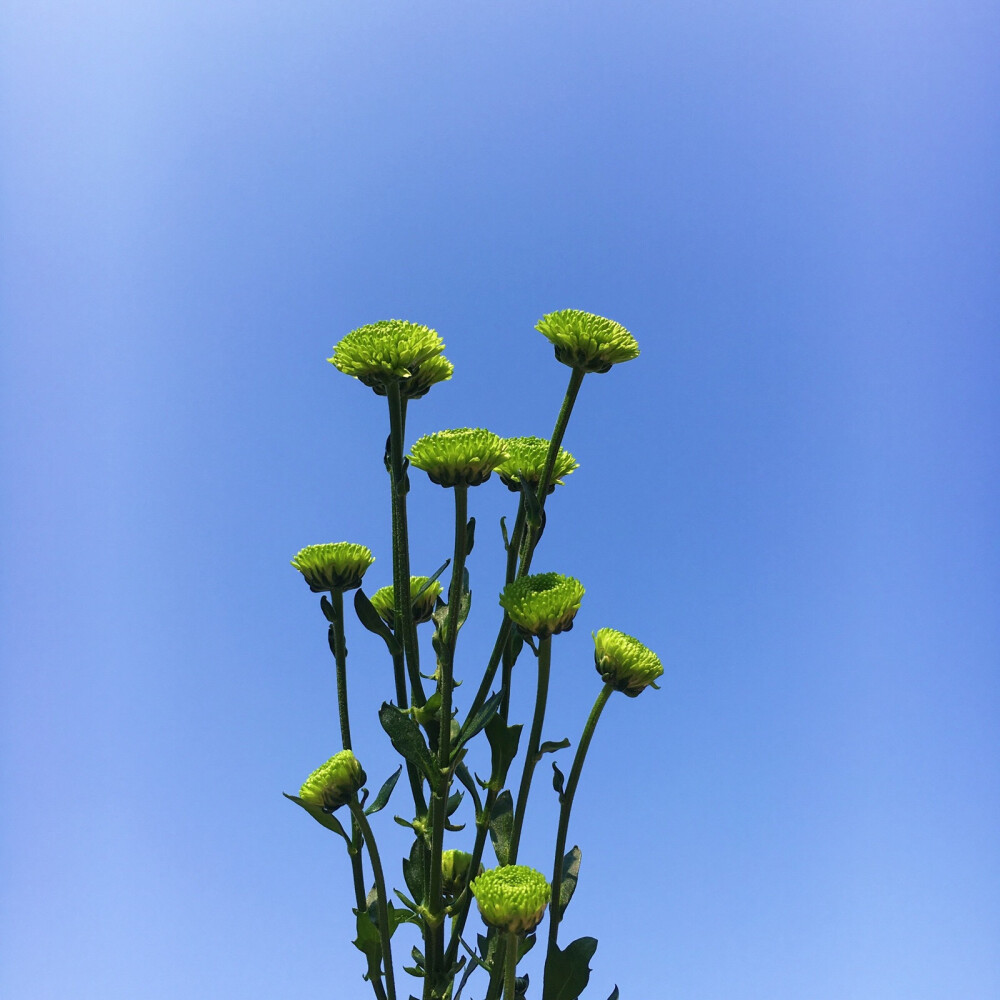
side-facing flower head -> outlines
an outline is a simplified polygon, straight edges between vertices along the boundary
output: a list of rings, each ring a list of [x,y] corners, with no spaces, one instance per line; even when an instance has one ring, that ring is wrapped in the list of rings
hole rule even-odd
[[[302,573],[311,590],[316,593],[337,590],[344,591],[358,588],[366,571],[375,560],[367,546],[345,542],[307,546],[299,551],[291,561],[291,565]]]
[[[655,680],[663,674],[663,666],[658,656],[632,636],[610,628],[601,628],[594,636],[596,669],[606,683],[611,683],[614,689],[635,698],[648,686],[657,687]]]
[[[414,622],[419,624],[430,620],[434,609],[436,599],[442,592],[442,585],[436,580],[429,583],[429,578],[424,576],[411,576],[409,588]],[[390,628],[394,628],[394,588],[390,585],[379,589],[369,599],[381,618]]]
[[[470,853],[454,849],[449,849],[442,852],[442,892],[448,897],[457,897],[465,888],[469,880],[470,871],[473,857]],[[484,869],[481,863],[476,874],[482,873]]]
[[[367,777],[359,761],[351,750],[344,750],[336,754],[325,763],[311,773],[300,789],[299,798],[310,805],[317,806],[327,812],[332,812],[349,801],[354,794],[364,786]]]
[[[551,897],[551,888],[543,875],[530,867],[519,865],[507,865],[482,872],[471,884],[471,890],[477,901],[479,909],[485,923],[498,929],[515,933],[525,933],[534,929],[541,921]]]
[[[522,475],[527,486],[536,491],[543,473],[550,444],[548,440],[530,436],[504,439],[508,452],[508,457],[497,467],[496,471],[505,485],[513,492],[519,492]],[[563,477],[571,473],[578,467],[578,463],[569,452],[560,447],[557,453],[551,476],[552,480],[548,485],[546,493],[551,494],[557,485],[563,485]]]
[[[436,332],[428,327],[406,321],[393,319],[378,322],[361,327],[347,334],[334,348],[334,355],[328,359],[340,371],[359,379],[380,395],[387,395],[389,383],[398,382],[402,398],[417,398],[425,394],[433,384],[452,378],[453,366],[441,353],[445,345]]]
[[[639,355],[639,347],[634,337],[623,326],[609,319],[578,310],[568,309],[546,314],[536,325],[536,329],[553,343],[557,360],[581,371],[595,373],[605,373],[615,364],[631,360]]]
[[[583,586],[577,579],[554,573],[541,573],[522,577],[507,585],[501,593],[499,602],[522,633],[543,639],[571,628],[585,591]]]
[[[497,435],[485,429],[462,428],[441,431],[423,436],[413,444],[409,458],[411,465],[428,473],[431,481],[445,487],[478,485],[488,480],[492,472],[508,455],[504,441]]]

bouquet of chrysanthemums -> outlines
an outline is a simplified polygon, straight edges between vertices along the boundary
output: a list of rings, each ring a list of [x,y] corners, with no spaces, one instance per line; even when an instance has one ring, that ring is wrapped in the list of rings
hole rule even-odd
[[[526,997],[529,981],[516,973],[519,961],[544,932],[546,952],[541,1000],[577,1000],[587,985],[597,940],[586,936],[560,947],[559,926],[577,883],[582,852],[565,846],[574,798],[598,720],[614,691],[635,698],[663,673],[660,659],[636,638],[609,627],[594,633],[595,664],[602,683],[576,746],[568,778],[553,764],[553,785],[560,804],[554,845],[522,845],[521,836],[534,772],[543,755],[571,746],[569,740],[542,742],[554,636],[571,628],[585,592],[579,580],[553,572],[531,573],[533,557],[544,529],[546,499],[578,465],[561,444],[581,385],[587,373],[604,373],[640,354],[635,338],[620,324],[579,310],[564,310],[544,316],[536,328],[554,344],[556,358],[570,369],[569,383],[551,438],[503,438],[485,429],[447,429],[421,437],[406,449],[406,408],[454,372],[436,331],[396,319],[354,329],[336,345],[330,363],[388,400],[389,434],[385,460],[390,485],[393,583],[368,595],[360,587],[374,556],[366,545],[344,542],[306,546],[291,561],[320,600],[335,663],[342,749],[311,773],[291,800],[344,841],[350,865],[358,947],[368,965],[364,975],[378,1000],[402,997],[393,957],[393,936],[403,923],[417,926],[421,940],[405,970],[424,1000],[459,1000],[471,977],[486,1000]],[[468,515],[468,493],[495,473],[518,498],[511,530],[500,520],[506,553],[506,578],[497,589],[500,613],[496,640],[482,675],[472,698],[456,701],[455,653],[471,605],[467,560],[473,548],[475,520]],[[382,639],[393,666],[394,690],[379,710],[379,722],[402,760],[399,769],[370,797],[362,761],[353,751],[348,708],[344,594],[350,591],[359,624]],[[430,577],[411,575],[406,500],[413,469],[453,494],[455,527],[453,557]],[[370,816],[385,808],[404,769],[410,798],[396,820],[412,830],[413,843],[401,866],[403,888],[389,888]],[[516,779],[509,775],[522,747],[522,726],[509,720],[512,668],[527,646],[537,662],[537,686],[533,714]],[[466,850],[445,848],[445,833],[459,830],[456,814],[466,794],[474,809],[474,834]],[[465,761],[472,740],[486,740],[491,764],[487,780],[471,773]],[[434,671],[421,667],[418,628],[429,631]],[[484,926],[473,935],[467,929],[473,908]],[[440,578],[448,570],[447,593]]]

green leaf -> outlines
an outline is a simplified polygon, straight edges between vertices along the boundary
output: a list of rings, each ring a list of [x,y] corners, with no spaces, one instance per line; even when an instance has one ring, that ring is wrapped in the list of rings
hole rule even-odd
[[[363,910],[357,914],[357,938],[352,942],[368,959],[370,969],[376,969],[381,967],[381,944],[379,932],[367,911]],[[367,981],[369,976],[366,972],[364,977]]]
[[[466,719],[463,725],[453,749],[453,758],[464,745],[485,728],[491,719],[495,716],[502,698],[502,692],[498,692],[490,697],[474,717]]]
[[[456,790],[448,799],[446,805],[446,817],[451,817],[455,811],[459,808],[464,794],[461,790]]]
[[[513,812],[513,800],[510,790],[504,790],[497,798],[492,813],[489,830],[495,853],[500,866],[508,864],[514,819]]]
[[[323,826],[341,836],[350,847],[351,841],[338,819],[332,814],[326,812],[319,807],[306,802],[295,796],[282,793],[287,799],[299,805]]]
[[[525,484],[525,479],[521,477],[521,494],[524,501],[527,524],[532,527],[537,528],[543,524],[543,513],[537,497],[533,489]]]
[[[492,761],[489,787],[495,790],[503,789],[510,766],[517,754],[522,725],[507,726],[499,715],[493,715],[485,726],[486,735],[491,747]]]
[[[543,992],[542,1000],[578,1000],[588,984],[591,970],[589,963],[597,948],[597,939],[590,937],[583,937],[574,941],[563,950],[556,945],[550,950],[545,961]]]
[[[537,752],[535,759],[536,763],[541,760],[542,756],[547,753],[553,753],[561,749],[568,748],[571,744],[569,738],[565,738],[557,742],[555,741],[546,741],[542,743]]]
[[[409,715],[390,703],[384,702],[379,712],[379,718],[383,728],[389,736],[393,746],[406,760],[413,764],[428,779],[432,787],[436,787],[438,778],[437,769],[418,726]]]
[[[560,801],[562,803],[564,786],[564,776],[556,763],[552,763],[553,773],[553,787],[556,791]]]
[[[514,987],[514,1000],[524,1000],[529,984],[529,977],[526,973],[524,976],[516,976]]]
[[[428,578],[426,583],[422,586],[414,596],[414,600],[422,595],[427,588],[437,581],[446,568],[450,565],[451,559],[446,559],[444,563]]]
[[[361,624],[369,631],[381,637],[384,641],[391,655],[396,656],[402,651],[399,643],[392,632],[381,618],[363,590],[359,589],[355,590],[354,603],[354,608]]]
[[[607,1000],[619,1000],[619,990],[616,984],[612,993]]]
[[[509,550],[510,544],[509,536],[507,530],[505,517],[500,517],[500,526],[504,547],[505,550]]]
[[[462,784],[471,794],[475,808],[477,817],[482,810],[482,802],[475,784],[467,766],[463,763],[459,763],[455,768],[455,772],[458,779]]]
[[[332,604],[324,593],[321,597],[321,608],[326,618],[330,624],[335,624],[337,620],[337,614]]]
[[[475,517],[471,517],[468,521],[466,528],[465,552],[466,558],[473,551],[475,535],[475,528],[476,524]]]
[[[417,838],[411,848],[409,858],[402,861],[404,880],[411,894],[418,905],[424,901],[424,885],[428,856],[427,846],[421,838]]]
[[[578,881],[582,852],[578,846],[574,846],[565,854],[562,864],[562,879],[559,898],[560,914],[564,912],[574,894]]]
[[[396,771],[396,772],[387,779],[382,786],[371,805],[364,810],[365,815],[371,815],[381,810],[387,804],[402,770],[402,764]]]
[[[532,932],[521,937],[518,946],[518,962],[533,948],[536,943],[536,934]]]

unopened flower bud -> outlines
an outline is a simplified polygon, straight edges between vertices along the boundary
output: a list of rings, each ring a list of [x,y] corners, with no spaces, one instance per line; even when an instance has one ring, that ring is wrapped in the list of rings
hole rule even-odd
[[[468,882],[473,858],[472,854],[460,850],[450,849],[442,852],[442,891],[445,896],[452,898],[457,897],[465,888]],[[480,863],[478,874],[484,870]]]
[[[419,438],[412,446],[409,460],[414,467],[427,472],[431,481],[445,487],[463,486],[476,486],[488,480],[492,472],[508,455],[502,438],[486,429],[461,428],[433,433]]]
[[[569,366],[584,372],[601,373],[607,372],[616,363],[620,363],[633,359],[640,354],[636,339],[623,326],[609,319],[575,309],[567,309],[545,315],[536,325],[536,329],[554,344],[556,359]]]
[[[431,620],[436,600],[443,590],[439,581],[428,582],[429,578],[422,576],[411,576],[409,589],[414,623],[418,624]],[[382,619],[390,628],[394,628],[394,590],[391,585],[379,589],[371,596],[370,601]]]
[[[479,909],[485,923],[498,929],[515,933],[525,933],[534,929],[541,921],[551,897],[551,888],[543,875],[530,867],[518,865],[508,865],[485,871],[471,883],[471,890],[477,901]]]
[[[358,379],[380,395],[386,395],[390,383],[398,383],[402,398],[416,398],[425,394],[432,385],[451,378],[453,366],[441,353],[445,345],[436,331],[421,325],[400,320],[387,320],[361,327],[348,334],[335,346],[333,357],[327,359],[339,370]]]
[[[537,437],[519,437],[504,439],[509,456],[495,469],[503,482],[512,492],[520,492],[522,477],[526,486],[537,492],[544,470],[550,442]],[[563,477],[571,473],[578,468],[578,464],[570,453],[559,447],[546,493],[551,494],[557,485],[563,485]]]
[[[577,579],[554,573],[543,573],[521,577],[506,586],[500,596],[500,603],[522,634],[534,636],[541,639],[570,629],[584,593],[584,586]]]
[[[364,785],[367,777],[359,761],[351,750],[342,750],[312,772],[300,789],[299,798],[305,802],[321,808],[327,812],[332,812],[349,801]]]
[[[596,668],[605,682],[611,684],[614,689],[635,698],[648,686],[657,687],[655,680],[663,674],[663,666],[658,656],[632,636],[610,628],[602,628],[594,635]]]
[[[291,561],[291,565],[302,573],[313,592],[344,591],[358,588],[366,571],[375,560],[367,546],[345,542],[307,546],[299,551]]]

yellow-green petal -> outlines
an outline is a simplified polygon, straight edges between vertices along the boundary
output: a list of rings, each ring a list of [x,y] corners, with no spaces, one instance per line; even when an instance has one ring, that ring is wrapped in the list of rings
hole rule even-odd
[[[655,681],[663,674],[663,666],[658,656],[638,640],[627,634],[611,628],[603,628],[594,634],[596,668],[605,682],[611,684],[615,690],[620,691],[631,697],[636,697],[648,686],[656,687]]]
[[[571,629],[585,591],[583,585],[577,579],[554,573],[542,573],[521,577],[506,586],[500,596],[500,604],[507,612],[512,621],[522,633],[544,639],[549,636]]]
[[[291,561],[291,565],[302,573],[313,592],[353,590],[360,586],[363,576],[374,560],[370,549],[360,544],[340,542],[307,546],[299,551]]]
[[[606,373],[615,364],[631,360],[639,355],[639,347],[631,333],[620,324],[610,319],[574,309],[568,309],[547,314],[536,324],[536,328],[554,345],[556,358],[563,363],[585,372]]]

